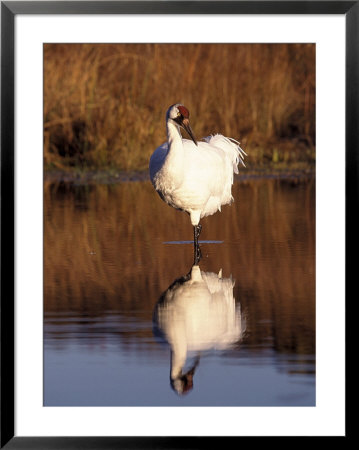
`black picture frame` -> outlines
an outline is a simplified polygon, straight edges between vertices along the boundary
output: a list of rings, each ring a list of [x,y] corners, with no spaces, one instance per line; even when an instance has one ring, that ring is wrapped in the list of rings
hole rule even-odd
[[[1,5],[1,436],[0,447],[8,449],[89,449],[102,448],[106,449],[125,448],[198,448],[220,445],[238,445],[237,440],[246,438],[200,437],[34,437],[14,436],[15,411],[14,402],[14,284],[15,280],[14,267],[14,184],[14,50],[14,19],[17,14],[334,14],[345,15],[346,23],[346,193],[345,206],[346,234],[345,238],[346,264],[346,297],[354,286],[354,267],[350,263],[350,254],[357,246],[358,218],[352,211],[358,204],[359,85],[359,1],[108,1],[3,1]],[[344,438],[349,436],[348,422],[346,422],[346,434]],[[346,330],[346,342],[349,336]]]

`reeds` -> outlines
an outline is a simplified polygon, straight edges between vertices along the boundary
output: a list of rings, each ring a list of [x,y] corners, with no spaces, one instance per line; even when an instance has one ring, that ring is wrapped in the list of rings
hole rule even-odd
[[[287,165],[292,162],[314,163],[315,157],[315,45],[311,44],[44,44],[44,150],[45,168],[65,168],[70,166],[95,169],[142,170],[147,168],[150,155],[166,138],[164,115],[168,106],[176,102],[183,102],[190,109],[193,129],[198,138],[219,132],[239,140],[249,155],[248,162],[251,167],[268,164]]]

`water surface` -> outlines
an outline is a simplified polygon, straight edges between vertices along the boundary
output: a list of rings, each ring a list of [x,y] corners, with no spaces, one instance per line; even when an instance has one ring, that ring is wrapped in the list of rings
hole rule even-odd
[[[234,203],[215,215],[202,220],[201,246],[202,258],[198,267],[193,267],[192,229],[188,216],[165,205],[155,193],[149,182],[127,182],[110,185],[98,184],[79,186],[69,183],[45,183],[44,202],[44,245],[44,406],[315,406],[315,179],[300,181],[271,179],[236,182],[233,187]]]

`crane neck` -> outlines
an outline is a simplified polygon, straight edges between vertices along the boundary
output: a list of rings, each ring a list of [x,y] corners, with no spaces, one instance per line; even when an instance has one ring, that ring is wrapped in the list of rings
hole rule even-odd
[[[181,135],[179,126],[173,123],[172,121],[168,120],[166,126],[167,124],[167,137],[169,148],[171,151],[172,147],[178,148],[182,148],[183,144],[182,143],[182,137]]]
[[[182,138],[180,131],[178,126],[169,120],[167,122],[167,129],[168,151],[165,163],[163,169],[167,176],[171,181],[171,186],[175,189],[182,184],[184,176],[184,152]]]

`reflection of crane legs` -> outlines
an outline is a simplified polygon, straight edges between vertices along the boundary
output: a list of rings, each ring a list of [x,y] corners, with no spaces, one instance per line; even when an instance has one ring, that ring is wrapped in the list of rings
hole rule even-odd
[[[199,236],[201,232],[202,226],[203,225],[199,224],[194,226],[194,265],[198,265],[199,262],[202,256],[201,253],[200,247],[198,241]]]

